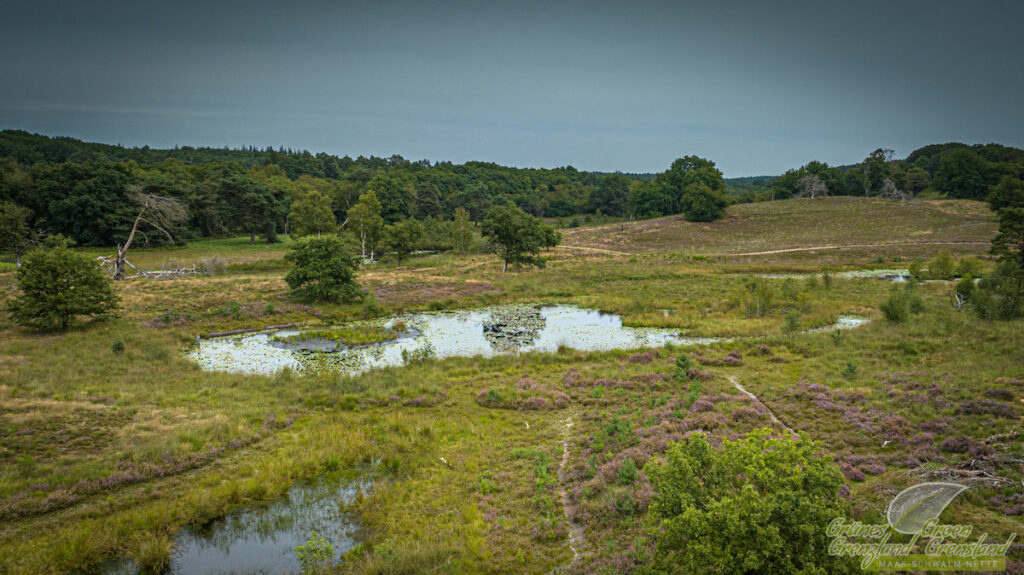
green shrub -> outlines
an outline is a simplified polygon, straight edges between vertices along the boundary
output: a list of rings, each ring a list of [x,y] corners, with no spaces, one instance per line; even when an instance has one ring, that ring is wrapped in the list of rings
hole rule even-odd
[[[831,290],[833,282],[833,276],[828,270],[824,270],[821,275],[822,283],[824,287],[827,291]]]
[[[775,297],[775,291],[769,279],[765,278],[755,278],[747,283],[747,287],[749,295],[746,301],[746,311],[748,315],[763,316],[767,314],[772,308]]]
[[[981,280],[971,294],[971,303],[977,315],[982,319],[1005,320],[1020,317],[1024,311],[1024,272],[1015,261],[1006,261],[999,264],[993,272]]]
[[[847,361],[845,368],[843,370],[842,375],[844,379],[851,380],[855,378],[857,374],[858,370],[857,364],[851,361]]]
[[[829,573],[852,572],[857,567],[851,560],[829,556],[826,528],[833,519],[847,514],[848,506],[838,493],[845,482],[829,455],[824,454],[816,443],[804,437],[797,440],[772,436],[773,430],[767,428],[751,432],[746,438],[735,441],[724,440],[721,450],[712,449],[704,433],[695,433],[689,440],[671,444],[663,462],[650,462],[644,470],[656,492],[648,513],[655,550],[647,569],[652,573],[707,573],[714,565],[729,573]]]
[[[675,363],[674,380],[681,381],[689,379],[688,371],[692,368],[692,361],[685,352],[676,357]]]
[[[317,532],[313,531],[310,536],[309,540],[305,543],[296,546],[294,551],[297,559],[302,567],[304,571],[313,571],[324,567],[327,562],[331,561],[334,557],[334,550],[333,545]]]
[[[802,326],[801,321],[801,315],[799,311],[795,309],[793,309],[785,316],[782,328],[783,333],[790,337],[799,332]]]
[[[629,485],[633,484],[637,478],[637,468],[632,458],[628,457],[622,461],[618,474],[618,480],[620,484]]]
[[[95,262],[75,252],[64,242],[49,249],[34,250],[24,257],[22,267],[18,269],[16,279],[17,285],[21,292],[7,307],[14,321],[20,325],[43,330],[56,328],[65,329],[79,316],[87,316],[99,319],[111,316],[116,309],[119,299],[113,290],[110,279],[106,277]]]
[[[980,277],[984,267],[984,262],[976,256],[970,256],[960,259],[957,263],[955,274],[961,277],[968,275],[975,277]]]
[[[887,320],[894,323],[904,323],[909,317],[910,313],[908,301],[903,291],[895,287],[888,298],[880,305],[880,309]]]
[[[302,300],[336,302],[353,300],[362,296],[362,290],[355,280],[357,261],[356,257],[349,254],[344,242],[334,234],[325,236],[303,238],[293,243],[292,250],[284,258],[293,264],[293,268],[285,275],[285,280],[291,289],[294,296]]]
[[[940,279],[947,279],[953,276],[954,270],[954,262],[952,253],[947,249],[943,249],[928,263],[928,275],[933,278]]]
[[[907,321],[911,314],[921,313],[924,309],[923,300],[917,292],[917,282],[912,279],[902,286],[897,285],[893,287],[888,298],[880,305],[880,309],[887,320],[894,323],[902,323]]]
[[[925,264],[923,259],[918,257],[913,260],[908,267],[908,274],[918,280],[926,279],[924,275]]]

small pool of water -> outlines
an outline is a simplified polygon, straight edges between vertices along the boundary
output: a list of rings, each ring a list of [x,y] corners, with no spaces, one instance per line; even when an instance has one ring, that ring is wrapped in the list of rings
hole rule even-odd
[[[296,546],[306,543],[315,531],[332,545],[335,559],[358,544],[358,518],[345,511],[345,506],[353,501],[360,490],[367,491],[373,486],[369,480],[347,481],[323,476],[310,484],[295,486],[282,498],[268,505],[231,513],[199,529],[180,531],[176,537],[172,561],[165,571],[168,575],[273,574],[300,573],[302,568],[294,552]],[[101,571],[105,575],[134,574],[140,572],[131,560],[114,561]]]
[[[409,335],[381,343],[329,352],[278,345],[273,339],[299,334],[298,330],[292,329],[219,337],[202,341],[188,353],[203,369],[256,374],[273,374],[286,368],[299,372],[323,370],[346,373],[357,373],[376,368],[403,365],[418,354],[428,354],[435,358],[485,356],[529,352],[555,352],[562,346],[583,351],[598,351],[664,346],[668,344],[689,345],[713,343],[723,338],[689,337],[677,329],[625,327],[619,316],[567,305],[541,306],[512,305],[464,311],[431,313],[403,314],[377,324],[388,327],[401,320],[407,327]],[[843,316],[833,325],[818,329],[848,329],[868,322],[866,318]]]
[[[910,277],[908,269],[874,269],[872,270],[855,270],[836,272],[832,273],[833,277],[845,279],[873,278],[896,282],[906,282]],[[765,273],[757,276],[772,279],[805,279],[809,277],[816,277],[822,275],[818,273]]]
[[[410,336],[382,343],[328,353],[288,348],[274,344],[273,338],[298,334],[298,330],[284,330],[206,339],[188,353],[203,369],[248,373],[272,374],[285,368],[300,371],[325,369],[353,373],[380,367],[405,365],[409,356],[419,353],[429,353],[438,358],[461,356],[468,357],[527,352],[555,352],[561,345],[584,351],[660,347],[669,343],[690,344],[713,342],[713,338],[690,338],[673,329],[624,327],[619,316],[573,306],[547,306],[512,305],[455,312],[403,314],[381,323],[387,328],[399,320],[410,328]]]

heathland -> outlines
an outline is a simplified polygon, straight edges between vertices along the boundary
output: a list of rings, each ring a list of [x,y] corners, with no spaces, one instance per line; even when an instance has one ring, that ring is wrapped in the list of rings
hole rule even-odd
[[[96,568],[115,556],[158,567],[174,552],[175,536],[239,508],[277,501],[291,486],[327,473],[374,468],[374,487],[347,505],[360,519],[362,544],[332,568],[340,572],[395,573],[424,571],[468,573],[629,572],[650,557],[644,518],[652,496],[643,465],[698,429],[716,443],[767,426],[779,434],[804,433],[832,454],[847,483],[854,519],[877,520],[894,493],[925,479],[965,481],[973,485],[942,516],[947,523],[971,523],[1002,539],[1021,528],[1021,403],[1024,398],[1023,320],[991,321],[954,308],[951,282],[927,281],[916,286],[921,308],[902,323],[887,321],[879,309],[894,283],[843,271],[907,268],[915,258],[946,257],[975,271],[992,268],[989,245],[998,225],[987,205],[969,200],[912,200],[836,197],[734,205],[716,222],[691,222],[675,217],[565,229],[562,245],[546,252],[547,267],[507,271],[493,254],[424,254],[363,266],[356,279],[373,295],[360,303],[305,305],[292,300],[283,279],[290,242],[251,245],[249,236],[135,250],[131,261],[144,269],[186,267],[204,260],[215,273],[164,280],[136,278],[114,283],[121,302],[118,317],[53,333],[35,333],[0,317],[0,573],[41,573]],[[726,338],[704,345],[592,352],[561,348],[555,353],[422,360],[356,375],[282,372],[266,376],[200,370],[184,353],[200,334],[292,323],[318,326],[409,311],[466,309],[510,303],[568,303],[620,315],[626,325],[674,328],[689,336]],[[871,320],[852,330],[814,332],[844,315]],[[0,306],[16,294],[14,271],[0,272]],[[672,377],[679,355],[688,356],[695,370],[684,384]],[[80,248],[89,256],[110,255],[110,248]]]

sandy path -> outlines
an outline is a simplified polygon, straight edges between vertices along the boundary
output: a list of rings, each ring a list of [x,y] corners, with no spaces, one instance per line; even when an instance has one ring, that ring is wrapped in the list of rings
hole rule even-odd
[[[990,241],[935,241],[931,242],[898,242],[867,244],[846,244],[824,245],[808,247],[789,248],[754,252],[718,254],[707,254],[711,257],[733,257],[767,255],[784,253],[834,249],[907,246],[934,245],[988,245]]]
[[[795,439],[799,435],[792,429],[779,420],[772,410],[752,393],[745,389],[737,380],[734,376],[728,376],[728,379],[738,391],[746,395],[756,402],[764,407],[772,422],[780,426],[789,432]]]
[[[569,457],[568,443],[573,422],[571,417],[567,417],[563,431],[562,446],[562,455],[557,474],[559,485],[559,498],[568,527],[569,535],[569,544],[573,554],[573,558],[568,565],[555,570],[560,570],[572,565],[579,559],[582,547],[585,543],[585,536],[583,527],[572,518],[570,510],[571,504],[568,492],[565,486],[565,475]]]

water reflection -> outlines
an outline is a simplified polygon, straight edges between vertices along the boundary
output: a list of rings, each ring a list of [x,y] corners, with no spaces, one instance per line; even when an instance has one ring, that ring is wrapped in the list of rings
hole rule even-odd
[[[571,306],[548,306],[512,305],[457,312],[403,314],[381,324],[388,328],[399,320],[410,328],[410,336],[379,344],[327,353],[289,348],[273,344],[272,337],[286,337],[300,332],[291,330],[214,338],[204,341],[188,355],[205,369],[249,373],[272,374],[285,368],[297,371],[326,370],[354,373],[380,367],[404,365],[406,355],[428,348],[438,358],[461,356],[467,357],[538,351],[554,352],[561,346],[587,351],[663,346],[669,342],[682,344],[709,342],[713,339],[683,337],[677,329],[641,328],[624,327],[619,316]]]
[[[514,305],[466,311],[410,314],[401,315],[377,324],[389,327],[401,320],[409,329],[409,336],[377,344],[328,353],[273,345],[273,337],[286,337],[300,332],[291,330],[214,338],[204,341],[189,354],[203,369],[258,374],[272,374],[286,368],[301,372],[325,370],[346,373],[357,373],[376,368],[404,365],[407,357],[427,349],[437,358],[483,356],[527,352],[555,352],[562,346],[584,351],[599,351],[663,346],[670,343],[684,345],[712,343],[721,339],[686,337],[677,329],[624,327],[619,316],[567,305],[545,306]],[[842,317],[837,324],[824,329],[856,327],[867,319]]]

